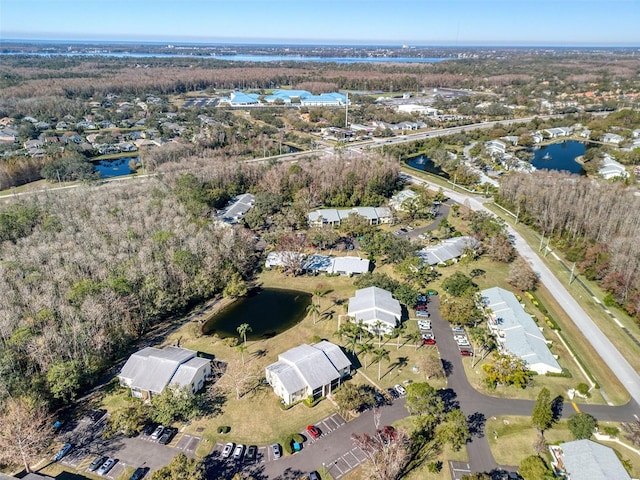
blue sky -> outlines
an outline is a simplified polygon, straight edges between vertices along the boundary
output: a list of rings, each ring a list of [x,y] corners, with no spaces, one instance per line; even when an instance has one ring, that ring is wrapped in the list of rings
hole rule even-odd
[[[0,39],[113,40],[180,42],[307,43],[336,43],[434,45],[469,45],[640,46],[640,0],[321,0],[0,0]]]

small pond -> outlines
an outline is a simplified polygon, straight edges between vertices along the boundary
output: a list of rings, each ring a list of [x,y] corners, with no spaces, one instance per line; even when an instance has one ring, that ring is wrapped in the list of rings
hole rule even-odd
[[[97,171],[100,173],[101,178],[107,178],[128,175],[135,173],[129,166],[132,161],[136,164],[139,160],[139,157],[123,157],[121,158],[96,161],[92,162]]]
[[[445,172],[435,165],[433,161],[424,155],[420,155],[407,160],[406,159],[406,164],[411,167],[424,171],[428,173],[434,174],[448,179],[449,175]]]
[[[247,296],[239,299],[208,320],[203,327],[203,333],[210,335],[216,334],[222,338],[231,337],[238,337],[237,329],[241,324],[248,323],[253,331],[247,333],[247,339],[254,340],[272,337],[290,328],[300,322],[307,314],[307,306],[311,303],[312,295],[304,292],[280,289],[270,289],[256,289]]]
[[[581,164],[575,160],[576,158],[584,155],[588,147],[584,142],[574,141],[563,141],[565,142],[556,143],[538,148],[533,151],[534,157],[531,163],[538,169],[565,171],[576,174],[585,174]]]

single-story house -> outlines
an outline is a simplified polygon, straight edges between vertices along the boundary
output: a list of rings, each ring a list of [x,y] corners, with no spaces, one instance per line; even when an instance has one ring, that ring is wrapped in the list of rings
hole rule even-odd
[[[348,315],[354,323],[362,324],[368,331],[374,334],[390,334],[399,325],[401,318],[401,306],[398,300],[394,299],[390,292],[378,287],[373,286],[355,291],[355,296],[349,299],[348,311]]]
[[[604,143],[614,144],[617,145],[621,143],[624,139],[622,136],[614,133],[607,133],[602,136],[601,141]]]
[[[629,173],[623,165],[615,160],[609,153],[605,153],[603,157],[600,169],[598,170],[598,174],[604,178],[608,180],[616,177],[620,177],[627,178],[629,175]]]
[[[555,127],[553,128],[546,129],[543,131],[548,134],[549,138],[555,138],[559,137],[570,136],[572,132],[572,128],[570,127]]]
[[[131,389],[132,396],[148,400],[154,395],[159,395],[167,385],[174,384],[180,387],[189,387],[194,394],[203,388],[205,379],[211,375],[211,364],[209,360],[197,356],[197,352],[179,347],[170,346],[162,349],[147,347],[131,355],[123,367],[118,377],[121,385]]]
[[[351,363],[340,347],[327,341],[322,341],[313,345],[303,344],[278,355],[278,361],[266,367],[266,379],[278,396],[282,398],[283,403],[287,405],[309,397],[316,399],[327,395],[339,386],[342,379],[350,373]]]
[[[418,199],[419,195],[414,191],[410,189],[405,189],[393,195],[389,201],[389,206],[397,210],[404,211],[409,203]]]
[[[554,373],[561,373],[562,369],[549,349],[547,341],[539,328],[530,315],[526,312],[513,293],[498,287],[482,290],[481,294],[484,305],[489,311],[488,322],[489,328],[496,338],[500,349],[520,358],[526,362],[529,369],[539,374]]]
[[[229,203],[218,215],[219,219],[226,223],[233,224],[240,222],[246,213],[252,208],[255,203],[255,199],[254,195],[247,193],[236,196],[233,200],[232,199]]]
[[[357,214],[367,219],[371,225],[376,225],[390,222],[392,218],[391,211],[385,207],[355,207],[348,209],[319,209],[308,213],[308,221],[310,226],[320,226],[328,224],[333,226],[340,225],[342,220],[353,214]]]
[[[423,248],[415,254],[422,259],[424,264],[435,265],[440,264],[459,257],[463,254],[466,248],[476,248],[478,244],[478,241],[472,237],[466,236],[461,236],[444,240],[437,245]]]
[[[503,155],[506,151],[506,147],[507,147],[505,143],[499,140],[491,140],[484,143],[485,147],[489,155]]]
[[[364,259],[352,256],[336,257],[325,255],[314,254],[307,257],[302,267],[305,272],[312,273],[322,273],[346,275],[362,274],[369,271],[370,263],[369,259]]]
[[[270,252],[267,256],[264,267],[268,269],[282,267],[290,267],[294,265],[298,266],[302,269],[306,255],[302,253],[291,251],[277,251],[275,252]]]
[[[583,439],[550,446],[549,449],[553,457],[552,466],[556,475],[567,480],[631,480],[631,478],[613,449],[590,440]]]

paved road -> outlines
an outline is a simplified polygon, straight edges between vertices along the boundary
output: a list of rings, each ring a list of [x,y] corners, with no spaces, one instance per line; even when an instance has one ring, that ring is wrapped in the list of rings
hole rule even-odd
[[[508,226],[509,233],[514,236],[516,248],[522,257],[527,260],[534,270],[539,275],[541,280],[574,323],[578,326],[595,350],[625,387],[636,405],[640,405],[640,376],[619,352],[607,337],[597,326],[569,293],[564,286],[552,273],[538,255],[514,229]],[[476,196],[455,192],[449,189],[444,189],[444,193],[457,202],[461,204],[468,200],[470,207],[474,210],[482,210],[492,215],[494,214],[483,205],[484,199]],[[430,184],[436,188],[440,187],[413,176],[411,176],[414,182]]]

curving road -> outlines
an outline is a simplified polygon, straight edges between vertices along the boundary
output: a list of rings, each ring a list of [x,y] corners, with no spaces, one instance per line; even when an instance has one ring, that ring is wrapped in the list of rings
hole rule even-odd
[[[563,285],[548,268],[539,256],[522,237],[518,232],[508,225],[509,232],[515,240],[515,246],[519,253],[531,266],[540,277],[541,281],[548,289],[572,321],[578,326],[594,349],[629,392],[630,396],[636,405],[640,405],[640,376],[622,355],[603,332],[596,325]],[[445,194],[462,205],[466,200],[473,210],[481,210],[493,215],[491,211],[484,206],[484,199],[476,196],[465,194],[447,189],[443,189]],[[413,182],[427,184],[436,188],[440,187],[410,174]]]

